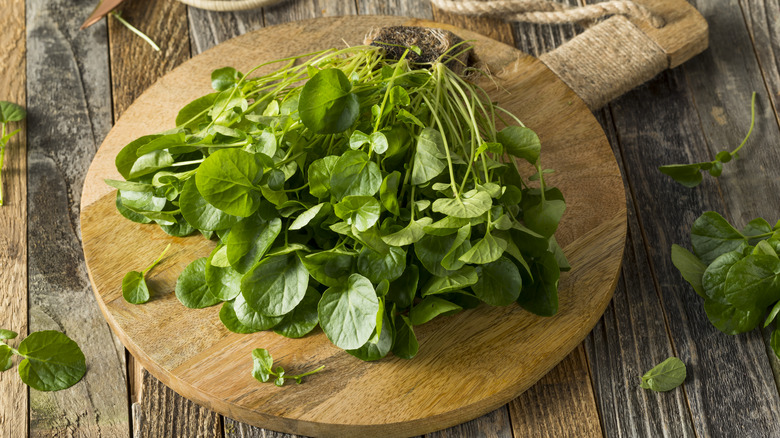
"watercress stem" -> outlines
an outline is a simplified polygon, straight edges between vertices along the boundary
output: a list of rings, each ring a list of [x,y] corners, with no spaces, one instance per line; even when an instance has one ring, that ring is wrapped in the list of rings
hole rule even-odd
[[[740,144],[735,150],[731,152],[732,155],[737,154],[741,148],[745,145],[753,130],[755,122],[755,104],[757,92],[753,92],[751,100],[751,121],[748,133],[746,135]]]
[[[146,273],[152,269],[160,262],[167,252],[171,245],[170,242],[163,251],[155,261],[145,269],[142,271],[142,275],[146,276]]]
[[[123,19],[118,11],[113,11],[109,13],[112,16],[131,31],[148,43],[155,51],[160,52],[161,50],[160,48],[152,39]]]

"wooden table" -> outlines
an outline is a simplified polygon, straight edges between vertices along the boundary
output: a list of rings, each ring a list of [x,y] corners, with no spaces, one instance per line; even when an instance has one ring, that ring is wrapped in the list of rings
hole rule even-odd
[[[780,13],[776,0],[693,1],[710,23],[711,48],[682,66],[666,72],[597,112],[625,177],[629,220],[622,276],[612,302],[590,336],[557,367],[522,396],[490,414],[430,436],[452,437],[569,436],[780,437],[780,363],[768,348],[769,331],[726,337],[709,324],[699,299],[670,263],[669,248],[673,242],[689,246],[689,224],[705,210],[716,210],[740,226],[759,215],[774,223],[780,216],[780,130],[777,112],[780,96]],[[95,302],[81,252],[78,209],[83,179],[91,159],[110,127],[133,100],[156,79],[190,57],[226,39],[265,26],[324,15],[393,14],[429,18],[470,28],[538,55],[576,34],[575,26],[511,25],[488,20],[463,19],[432,10],[427,0],[287,0],[274,7],[243,13],[212,13],[186,7],[171,0],[129,0],[122,8],[122,15],[159,43],[163,51],[158,54],[112,19],[78,32],[97,0],[0,0],[0,99],[26,103],[29,115],[24,132],[9,147],[4,175],[6,205],[0,208],[0,327],[24,333],[46,329],[62,330],[79,343],[86,355],[89,369],[82,383],[56,394],[26,389],[12,370],[0,375],[0,437],[49,436],[108,437],[292,437],[237,423],[181,398],[137,366],[109,330]],[[756,129],[739,162],[727,164],[721,179],[708,178],[696,190],[679,186],[656,170],[662,164],[710,160],[719,150],[735,148],[750,122],[750,92],[758,92]],[[639,388],[639,375],[672,354],[687,363],[689,376],[684,386],[668,393],[653,393]]]

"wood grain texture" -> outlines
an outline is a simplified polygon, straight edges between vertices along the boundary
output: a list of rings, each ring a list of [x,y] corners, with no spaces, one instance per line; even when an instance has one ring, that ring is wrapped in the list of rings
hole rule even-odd
[[[111,81],[115,121],[140,94],[160,77],[190,57],[190,47],[186,6],[176,1],[135,0],[120,7],[119,11],[122,17],[148,36],[160,46],[161,51],[157,52],[147,43],[114,18],[108,16],[111,66]]]
[[[336,16],[353,15],[357,13],[356,5],[353,0],[295,0],[291,1],[287,0],[264,9],[265,25],[268,26],[285,23],[292,21],[301,20],[318,17],[327,17]],[[338,47],[343,47],[343,41],[341,43]]]
[[[406,22],[399,18],[354,17],[306,22],[255,32],[228,42],[181,66],[142,95],[112,130],[89,173],[85,186],[91,192],[83,197],[82,225],[89,236],[84,247],[105,314],[129,348],[156,376],[182,394],[235,419],[261,424],[273,429],[306,434],[375,434],[407,435],[457,424],[496,408],[529,386],[580,342],[605,307],[615,283],[623,242],[625,205],[618,170],[602,132],[581,101],[538,62],[510,48],[461,30],[462,35],[475,39],[485,61],[501,66],[515,59],[497,78],[501,85],[494,96],[500,104],[517,112],[548,146],[544,161],[558,170],[551,182],[570,194],[567,207],[571,213],[562,223],[558,236],[576,268],[563,278],[561,289],[561,312],[554,318],[532,317],[515,307],[478,309],[420,328],[421,354],[413,361],[388,360],[366,366],[333,347],[321,333],[305,338],[306,349],[268,332],[247,336],[230,334],[217,322],[215,309],[185,312],[172,295],[173,282],[187,262],[214,244],[202,239],[171,239],[159,230],[124,221],[115,211],[105,188],[93,182],[112,173],[113,154],[133,136],[167,128],[180,105],[208,91],[209,72],[227,53],[249,65],[235,65],[241,70],[261,60],[307,51],[315,47],[331,47],[344,37],[349,41],[362,40],[363,29],[382,24]],[[294,391],[255,384],[247,371],[248,352],[259,344],[302,368],[320,361],[338,372],[322,372],[316,385],[297,386]],[[172,241],[177,253],[161,264],[151,280],[161,297],[143,306],[127,306],[118,290],[120,276],[150,254],[159,252],[167,241]],[[470,345],[496,345],[490,341],[519,331],[529,334],[511,348],[458,350],[468,340]],[[123,228],[126,255],[115,254],[117,236],[97,230]],[[285,35],[286,45],[277,48],[256,43],[271,38],[272,31]],[[547,98],[546,112],[532,111],[527,99],[538,99],[532,90]],[[594,284],[593,293],[574,299],[572,285]],[[558,341],[551,343],[527,330],[540,330]],[[584,192],[602,195],[601,202],[575,195]],[[155,105],[155,118],[149,119],[149,104]],[[475,368],[468,361],[478,359],[484,366]],[[576,142],[584,147],[572,150],[566,146]],[[433,380],[419,370],[442,376]],[[159,336],[187,332],[183,337]],[[556,124],[550,124],[550,114],[556,114]],[[491,332],[476,329],[489,324]],[[532,357],[524,353],[530,350],[540,352]],[[488,374],[493,384],[482,384]]]
[[[87,374],[81,382],[68,390],[52,393],[30,391],[30,436],[39,437],[65,436],[96,437],[121,437],[130,434],[124,366],[124,350],[111,334],[95,303],[81,252],[78,219],[83,178],[94,153],[111,126],[111,109],[106,28],[101,22],[85,31],[78,31],[79,24],[95,5],[90,1],[27,0],[26,5],[28,106],[28,258],[29,330],[55,329],[64,332],[81,346],[87,360]]]
[[[433,19],[433,11],[429,0],[388,0],[384,1],[362,0],[356,0],[357,7],[359,15],[395,15],[404,16],[427,19]]]
[[[725,211],[717,180],[707,177],[702,185],[693,190],[681,186],[656,170],[659,165],[702,161],[711,159],[691,91],[683,74],[686,67],[666,72],[646,85],[611,104],[611,112],[620,142],[620,148],[651,270],[657,285],[676,355],[687,365],[689,376],[684,388],[697,436],[776,436],[780,431],[777,421],[780,401],[759,331],[737,336],[724,335],[710,324],[704,312],[702,301],[682,278],[669,259],[669,248],[674,242],[689,247],[691,223],[705,210]]]
[[[559,437],[602,437],[602,430],[590,380],[587,359],[584,348],[581,344],[550,372],[531,388],[508,405],[515,437],[529,436],[554,438]]]
[[[192,55],[198,54],[220,43],[229,39],[263,27],[264,20],[262,9],[237,12],[214,12],[190,7],[188,10],[190,43]],[[225,60],[229,64],[230,60]]]
[[[515,46],[514,35],[512,25],[500,19],[487,17],[473,17],[451,13],[444,11],[432,6],[434,21],[445,23],[474,31],[491,38],[509,45]]]
[[[6,145],[2,176],[2,186],[4,205],[0,207],[0,260],[0,327],[20,333],[19,339],[7,342],[17,348],[19,340],[27,335],[27,205],[26,140],[25,121],[8,124],[10,130],[23,129]],[[0,72],[0,100],[15,102],[26,107],[26,52],[25,9],[23,0],[14,0],[5,3],[0,18]],[[27,435],[28,392],[14,368],[0,374],[0,438],[10,438]]]
[[[203,408],[180,396],[146,372],[143,379],[143,396],[140,403],[133,405],[133,438],[147,438],[170,437],[182,438],[189,437],[201,437],[208,438],[221,436],[221,417],[215,413]]]
[[[667,358],[675,355],[660,294],[653,276],[633,199],[628,195],[628,232],[622,267],[621,278],[611,303],[585,343],[604,432],[607,437],[696,437],[684,389],[661,394],[639,388],[640,378],[646,371]],[[623,171],[623,163],[617,133],[609,110],[600,111],[599,117]]]
[[[647,23],[634,21],[638,27],[666,52],[669,62],[669,68],[673,68],[681,64],[707,48],[708,44],[708,23],[697,10],[697,9],[685,0],[634,0],[663,18],[666,22],[663,27],[655,28]]]

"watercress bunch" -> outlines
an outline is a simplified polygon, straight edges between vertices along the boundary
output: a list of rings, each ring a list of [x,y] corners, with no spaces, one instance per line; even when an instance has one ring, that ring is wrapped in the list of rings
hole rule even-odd
[[[197,231],[218,241],[212,253],[191,263],[178,278],[175,294],[186,307],[197,308],[221,304],[220,319],[231,332],[246,333],[271,329],[284,336],[300,338],[319,325],[334,344],[362,360],[376,360],[390,353],[411,359],[419,350],[413,327],[482,303],[499,306],[517,303],[539,316],[556,314],[558,274],[569,266],[553,236],[566,206],[561,191],[547,185],[540,161],[540,139],[514,116],[493,103],[484,90],[448,69],[446,55],[430,65],[416,65],[405,59],[387,59],[381,47],[363,46],[331,50],[265,63],[246,75],[228,66],[212,73],[214,93],[198,98],[180,110],[173,130],[136,139],[118,153],[115,165],[126,181],[106,181],[117,189],[116,206],[129,221],[159,224],[168,235],[184,236]],[[262,68],[281,64],[281,68],[250,77]]]

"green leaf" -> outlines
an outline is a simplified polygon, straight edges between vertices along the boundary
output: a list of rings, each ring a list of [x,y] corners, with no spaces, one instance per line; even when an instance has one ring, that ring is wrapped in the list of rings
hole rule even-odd
[[[117,197],[116,195],[115,205],[120,214],[127,219],[137,223],[147,224],[151,222],[151,219],[128,208],[123,205],[121,193],[117,190]]]
[[[306,293],[309,277],[308,272],[296,254],[290,252],[289,254],[267,257],[254,266],[243,278],[241,284],[242,294],[251,308],[264,315],[273,316],[282,316],[293,310],[301,301]]]
[[[382,328],[378,335],[375,329],[372,335],[364,345],[357,349],[347,350],[347,353],[364,361],[376,361],[386,356],[390,351],[393,345],[395,335],[389,320],[383,309],[379,309],[382,314]]]
[[[381,154],[385,153],[388,149],[389,145],[388,140],[383,132],[373,132],[369,138],[370,142],[372,151],[377,154]]]
[[[673,244],[671,250],[671,258],[674,265],[680,272],[684,279],[693,287],[695,292],[702,297],[706,297],[702,283],[702,277],[708,266],[700,261],[697,257],[687,250],[679,245]]]
[[[487,212],[492,207],[492,198],[488,192],[474,189],[464,193],[460,198],[440,198],[435,200],[432,205],[433,211],[458,218],[475,218],[480,216]]]
[[[560,199],[552,199],[548,198],[544,200],[537,198],[538,203],[531,203],[534,198],[527,195],[523,200],[523,219],[527,227],[547,238],[551,237],[555,232],[566,208],[565,202]]]
[[[407,124],[419,126],[421,128],[425,128],[425,125],[417,117],[406,110],[400,109],[396,115],[397,119]]]
[[[154,192],[155,187],[151,184],[140,183],[138,182],[115,180],[109,179],[103,179],[106,184],[119,190],[127,191],[148,192]]]
[[[331,134],[345,131],[353,125],[359,114],[359,104],[357,96],[351,92],[351,82],[341,70],[334,68],[328,68],[320,71],[305,84],[300,94],[298,109],[302,121],[306,127],[319,134]]]
[[[440,265],[447,270],[452,271],[460,269],[464,266],[465,263],[459,259],[465,254],[472,249],[470,240],[471,234],[471,226],[465,225],[459,229],[450,248],[441,260]]]
[[[750,331],[759,326],[765,309],[761,308],[757,308],[746,310],[741,310],[730,304],[708,299],[705,299],[704,306],[705,311],[709,320],[717,329],[726,334],[733,335]]]
[[[241,323],[236,314],[234,307],[234,301],[225,301],[220,309],[219,316],[220,320],[228,330],[235,333],[244,334],[254,333],[258,331]]]
[[[179,146],[185,146],[185,136],[184,132],[174,132],[174,133],[163,135],[141,146],[137,149],[136,153],[139,158],[143,157],[148,154],[150,154],[168,149],[170,153],[170,149]],[[153,158],[153,155],[148,156]]]
[[[399,86],[395,86],[390,89],[389,99],[390,97],[390,103],[394,105],[399,105],[406,106],[410,105],[410,98],[407,91],[403,87]]]
[[[452,217],[453,216],[445,216],[444,218],[424,227],[424,232],[428,234],[439,236],[446,236],[455,233],[464,226],[469,225],[470,221],[468,219]]]
[[[224,263],[217,262],[218,254],[220,251],[224,254],[226,247],[223,245],[218,245],[208,258],[205,267],[205,280],[209,290],[212,295],[222,301],[233,300],[240,292],[242,274],[232,268],[229,264],[222,266]]]
[[[200,230],[209,231],[215,231],[229,228],[239,222],[242,218],[238,216],[230,215],[215,207],[208,203],[199,193],[196,185],[195,178],[189,178],[184,184],[184,186],[179,197],[179,203],[184,220],[193,227]]]
[[[354,252],[341,249],[331,249],[331,250],[315,252],[305,256],[301,256],[301,260],[311,276],[318,282],[330,287],[342,285],[346,282],[348,276],[354,272],[354,266],[356,253]]]
[[[774,331],[772,333],[770,340],[770,345],[773,351],[778,358],[780,358],[780,328],[776,327]]]
[[[318,324],[318,306],[321,296],[316,289],[309,287],[306,292],[305,296],[297,306],[281,320],[281,322],[274,327],[274,332],[283,336],[290,338],[301,338],[313,330]]]
[[[339,157],[331,155],[312,162],[308,169],[308,173],[309,191],[311,195],[321,199],[326,198],[330,192],[330,181],[333,169],[338,161]]]
[[[535,314],[542,316],[551,316],[556,314],[558,309],[558,294],[557,289],[560,273],[557,263],[553,254],[549,253],[544,253],[531,267],[532,269],[533,283],[523,288],[517,301],[523,308]]]
[[[19,334],[15,332],[10,330],[4,329],[0,329],[0,340],[7,340],[16,338]]]
[[[406,267],[401,277],[391,283],[386,296],[387,301],[394,303],[400,309],[404,309],[410,307],[416,293],[419,280],[419,268],[413,264]]]
[[[352,274],[349,278],[346,286],[332,287],[325,291],[318,306],[318,313],[321,327],[327,336],[337,347],[347,350],[359,348],[368,341],[376,325],[376,315],[379,308],[379,304],[374,288],[368,279],[359,274]]]
[[[441,134],[436,130],[432,128],[424,128],[418,137],[416,150],[413,160],[411,182],[414,185],[421,185],[429,181],[442,173],[447,166],[443,140]]]
[[[534,165],[538,162],[540,154],[541,148],[540,140],[534,131],[526,127],[514,126],[508,126],[501,130],[497,135],[497,139],[504,147],[508,153],[517,157],[522,158]]]
[[[41,331],[32,333],[20,343],[18,350],[21,355],[25,357],[18,366],[18,371],[22,381],[29,386],[40,391],[56,391],[68,388],[77,383],[84,375],[86,371],[86,364],[85,357],[78,345],[64,334],[56,331]]]
[[[458,237],[453,235],[443,236],[426,235],[419,241],[414,244],[415,254],[425,269],[431,273],[438,276],[448,276],[452,271],[444,268],[441,262],[452,248]]]
[[[320,203],[306,210],[302,213],[292,222],[288,228],[290,230],[299,230],[307,225],[320,213],[324,206],[328,206],[331,204],[325,203]]]
[[[744,236],[750,238],[754,236],[771,233],[772,231],[772,227],[765,219],[761,218],[757,218],[752,220],[745,226],[741,232]],[[752,239],[749,244],[753,245],[757,243]]]
[[[131,179],[131,172],[135,163],[138,159],[137,150],[144,145],[149,143],[155,139],[161,137],[161,135],[157,134],[155,135],[149,135],[140,137],[126,145],[117,155],[115,159],[116,168],[125,179]]]
[[[744,257],[740,251],[731,251],[720,256],[713,261],[705,270],[702,276],[701,282],[705,298],[717,301],[724,304],[728,303],[724,294],[724,288],[728,272],[733,266],[736,263]]]
[[[24,108],[14,103],[6,101],[0,101],[0,123],[4,123],[20,121],[26,118],[26,112]]]
[[[776,317],[780,311],[780,301],[778,301],[773,307],[770,312],[765,321],[764,326],[765,327],[767,327]]]
[[[411,309],[409,316],[412,325],[421,325],[433,319],[438,316],[445,316],[454,314],[461,311],[462,307],[450,302],[435,296],[427,296],[419,303]]]
[[[428,217],[424,217],[424,218],[410,222],[406,227],[394,233],[382,237],[382,240],[389,245],[397,247],[407,246],[413,244],[421,239],[425,236],[425,227],[431,224],[432,219]]]
[[[13,365],[12,361],[13,353],[10,347],[1,343],[0,344],[0,372],[6,371],[6,370],[10,369]]]
[[[186,267],[178,277],[175,288],[175,293],[180,302],[186,307],[194,309],[199,309],[209,307],[219,303],[221,301],[211,293],[206,282],[205,273],[207,258],[203,257],[195,260]]]
[[[337,216],[356,228],[358,231],[363,232],[374,226],[378,220],[380,215],[381,209],[379,202],[372,196],[345,196],[342,201],[334,206],[334,211]]]
[[[281,231],[282,223],[278,217],[267,221],[257,214],[245,219],[233,226],[227,238],[227,257],[231,266],[238,272],[245,273],[263,257],[272,245]]]
[[[506,306],[517,300],[520,294],[522,287],[522,278],[518,269],[515,264],[505,257],[502,257],[492,263],[486,264],[477,268],[478,281],[471,287],[477,297],[488,304],[494,306]]]
[[[358,272],[370,280],[374,283],[378,283],[384,279],[391,281],[398,279],[402,275],[406,265],[406,251],[398,247],[391,247],[386,255],[381,254],[369,248],[363,248],[358,257],[357,262]]]
[[[354,150],[360,149],[364,144],[369,144],[370,142],[369,136],[359,130],[355,130],[350,137],[349,142],[349,147]]]
[[[272,328],[279,324],[283,320],[283,316],[266,316],[256,311],[249,306],[244,298],[243,294],[238,294],[235,299],[233,305],[236,317],[241,324],[251,330],[258,331],[267,330]]]
[[[476,270],[470,266],[466,266],[447,276],[443,277],[433,276],[425,285],[422,290],[422,298],[430,295],[441,294],[456,291],[473,285],[478,282],[478,275]]]
[[[222,149],[215,152],[202,162],[195,176],[197,189],[206,201],[226,213],[235,216],[248,217],[258,209],[260,205],[261,196],[257,185],[263,173],[263,166],[260,155],[251,154],[238,149]]]
[[[676,181],[686,187],[692,188],[698,186],[702,181],[702,176],[701,172],[702,168],[700,163],[695,163],[693,164],[675,164],[662,166],[658,167],[661,172],[671,177]]]
[[[212,93],[196,99],[183,107],[179,112],[175,121],[176,125],[181,128],[196,127],[200,124],[206,122],[209,109],[213,106],[219,93]]]
[[[459,260],[466,263],[477,264],[485,264],[493,262],[499,259],[506,249],[507,245],[507,242],[501,238],[495,237],[492,234],[488,233],[467,251],[459,257]]]
[[[395,320],[395,336],[392,350],[393,354],[402,359],[412,359],[417,353],[419,349],[419,345],[417,340],[411,323],[406,316],[398,314]]]
[[[273,366],[273,359],[271,355],[267,350],[261,348],[259,349],[254,349],[252,353],[253,361],[253,369],[252,374],[255,379],[261,382],[267,382],[273,372],[272,370]]]
[[[350,150],[341,155],[332,170],[330,181],[330,193],[339,200],[347,196],[374,196],[378,191],[382,182],[381,172],[378,165],[374,162],[369,160],[368,155],[362,151],[352,151]]]
[[[709,265],[713,261],[720,255],[730,251],[736,250],[747,243],[745,237],[725,220],[720,214],[712,211],[708,211],[703,214],[693,223],[691,233],[691,239],[694,252],[704,263]]]
[[[733,265],[727,274],[723,292],[727,301],[739,309],[748,310],[755,308],[760,308],[764,309],[780,299],[780,261],[777,257],[763,254],[751,254]]]
[[[231,67],[224,67],[219,69],[214,70],[211,75],[211,84],[213,89],[217,91],[224,91],[236,86],[238,82],[242,79],[243,75],[235,69]]]
[[[675,357],[670,357],[647,372],[641,379],[641,387],[645,389],[650,389],[654,391],[662,392],[669,391],[681,385],[685,379],[687,374],[685,365],[682,361]]]
[[[148,302],[150,298],[150,293],[144,277],[143,273],[135,271],[130,271],[123,277],[122,284],[122,291],[124,299],[128,302],[134,304],[140,304]]]
[[[380,200],[382,204],[388,211],[397,216],[400,216],[400,211],[397,196],[398,189],[400,184],[401,174],[399,171],[394,171],[385,177],[380,187]]]

